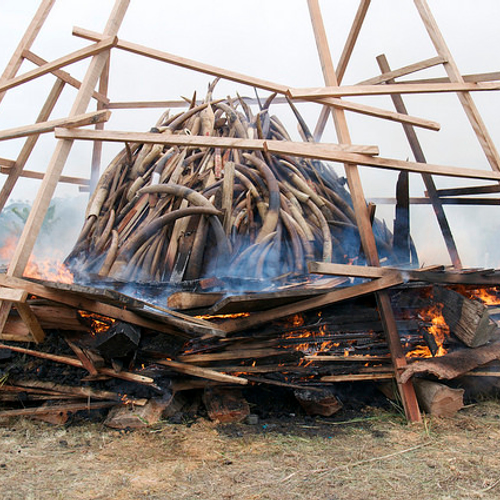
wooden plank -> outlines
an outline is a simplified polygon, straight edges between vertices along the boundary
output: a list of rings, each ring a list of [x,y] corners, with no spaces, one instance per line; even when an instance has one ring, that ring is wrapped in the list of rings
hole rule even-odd
[[[13,302],[25,302],[28,296],[28,292],[24,290],[19,289],[11,288],[0,287],[0,300],[5,300]]]
[[[111,112],[107,110],[101,110],[82,114],[71,117],[62,118],[33,124],[0,131],[0,141],[52,132],[55,128],[60,127],[68,128],[84,126],[108,121],[111,115]]]
[[[225,293],[207,293],[185,292],[175,292],[168,296],[167,300],[167,304],[169,308],[181,310],[187,310],[211,306],[224,297]]]
[[[16,164],[16,162],[17,161],[3,158],[0,158],[0,167],[3,168],[10,169],[15,168]]]
[[[119,40],[116,46],[117,48],[160,61],[165,62],[182,67],[259,88],[280,94],[286,94],[289,87],[284,85],[259,79],[251,76],[245,75],[192,60],[184,58],[171,54],[121,40]],[[440,126],[436,122],[402,115],[400,116],[396,113],[371,106],[367,106],[362,104],[332,98],[320,100],[318,102],[342,109],[396,121],[410,122],[415,125],[434,130],[439,130]],[[73,35],[96,41],[104,39],[102,34],[80,28],[73,28]]]
[[[0,78],[0,84],[1,84],[15,77],[23,61],[23,52],[31,47],[51,10],[56,0],[43,0],[40,4],[37,11],[34,16],[24,35],[13,54],[2,75]],[[0,102],[2,101],[5,94],[5,92],[0,92]]]
[[[389,348],[399,390],[407,419],[412,422],[422,421],[412,383],[401,383],[400,374],[406,363],[388,294],[380,290],[376,295],[380,316]],[[351,194],[358,229],[364,253],[369,264],[375,266],[380,265],[376,244],[365,200],[360,177],[356,162],[347,161],[344,166]],[[326,35],[318,0],[308,0],[315,37],[320,58],[325,58],[329,56],[329,52]],[[333,116],[339,142],[350,144],[351,140],[345,115],[341,110],[335,109]],[[331,63],[329,72],[324,72],[324,80],[327,85],[333,85],[338,87],[339,83]],[[369,284],[357,285],[361,287],[379,283],[389,278],[381,278]]]
[[[43,342],[45,338],[45,333],[41,327],[36,317],[28,304],[24,303],[16,303],[15,306],[21,318],[28,328],[32,337],[34,341],[38,344]]]
[[[61,404],[46,406],[42,406],[34,408],[27,408],[11,410],[6,410],[0,411],[0,418],[8,418],[24,416],[25,417],[32,417],[51,413],[72,412],[107,408],[116,405],[116,401],[107,402],[103,401],[101,402],[94,402]]]
[[[345,44],[337,66],[336,74],[338,82],[342,82],[346,70],[356,43],[370,4],[371,0],[361,0]]]
[[[332,148],[327,144],[303,143],[293,143],[285,141],[263,141],[265,150],[271,153],[280,154],[287,154],[349,164],[354,164],[385,169],[414,172],[453,177],[494,180],[500,180],[500,173],[487,171],[448,166],[420,163],[387,158],[377,157],[340,150],[339,145],[334,144]],[[101,140],[113,142],[140,142],[187,145],[198,144],[206,146],[212,145],[219,147],[250,149],[250,145],[259,145],[259,140],[219,138],[196,136],[167,136],[163,137],[159,134],[149,133],[114,131],[96,131],[88,130],[56,129],[55,133],[58,138],[85,140]]]
[[[394,373],[390,372],[384,373],[380,373],[376,372],[374,373],[365,373],[338,375],[329,375],[321,377],[320,380],[324,382],[351,382],[364,381],[383,380],[387,380],[394,379],[395,377]]]
[[[474,82],[476,83],[486,81],[496,81],[500,80],[500,72],[488,72],[484,73],[478,73],[474,74],[462,75],[463,80],[466,82]],[[451,81],[449,77],[437,77],[435,78],[430,78],[414,80],[407,80],[398,82],[402,84],[409,83],[446,83]]]
[[[176,135],[169,135],[149,132],[105,131],[99,131],[84,129],[79,130],[61,129],[55,129],[56,138],[117,142],[132,142],[154,144],[162,144],[173,146],[217,147],[225,149],[231,149],[254,150],[274,152],[278,148],[286,147],[289,154],[299,153],[303,156],[311,156],[319,152],[326,154],[331,151],[339,151],[370,155],[377,155],[379,151],[377,146],[330,144],[319,144],[271,140],[202,136]]]
[[[60,80],[77,89],[81,88],[81,82],[72,76],[67,72],[63,70],[55,70],[50,72]],[[36,65],[40,66],[50,63],[29,50],[25,50],[23,53],[23,57]],[[99,92],[93,90],[92,97],[99,102],[106,105],[109,104],[109,100],[106,96]]]
[[[437,192],[438,196],[443,197],[449,196],[466,195],[474,195],[496,193],[500,192],[500,185],[496,184],[494,185],[454,188],[438,189]]]
[[[375,85],[388,82],[391,83],[396,83],[390,81],[402,76],[403,76],[432,67],[442,64],[447,61],[441,56],[437,56],[432,58],[428,59],[399,68],[395,70],[384,70],[382,74],[378,76],[360,82],[356,85]],[[442,83],[448,83],[447,81]]]
[[[455,198],[440,198],[441,205],[458,205],[493,206],[500,205],[500,199],[496,198],[463,198],[459,197]],[[432,200],[427,197],[413,197],[409,199],[410,205],[432,205]],[[369,198],[369,201],[377,205],[384,204],[394,205],[396,202],[396,198]]]
[[[83,48],[34,69],[0,84],[0,93],[13,88],[22,84],[66,66],[103,52],[108,50],[116,44],[117,40],[116,36],[108,36],[100,42],[98,42],[88,47]]]
[[[155,360],[155,363],[168,367],[180,373],[225,383],[244,385],[248,384],[248,380],[242,377],[238,377],[217,372],[213,370],[183,363],[177,361],[161,359],[162,360]]]
[[[450,80],[451,84],[456,83],[467,85],[488,85],[488,83],[482,83],[472,84],[464,81],[448,47],[428,6],[426,0],[413,0],[433,44],[438,54],[445,58],[447,62],[444,64],[444,68]],[[483,150],[493,170],[500,171],[500,157],[494,142],[491,137],[481,116],[470,94],[461,92],[457,95],[459,99]],[[444,85],[438,83],[433,85]]]
[[[69,140],[60,140],[57,144],[51,159],[47,167],[46,174],[35,199],[17,246],[8,268],[7,274],[11,276],[18,276],[22,275],[30,256],[60,176],[72,147],[73,141]],[[107,23],[104,32],[106,38],[103,42],[99,42],[94,46],[83,50],[86,55],[94,54],[90,62],[89,66],[69,115],[71,117],[84,113],[87,109],[94,89],[105,64],[109,54],[105,51],[116,43],[116,35],[129,4],[130,0],[117,0]],[[52,63],[44,67],[40,67],[36,71],[57,69]],[[64,61],[68,61],[68,56],[65,57]]]
[[[62,175],[59,180],[60,183],[75,184],[81,186],[90,186],[90,180],[88,179]],[[19,175],[19,177],[43,180],[45,173],[28,170],[23,170]],[[10,175],[13,169],[2,166],[0,168],[0,173]]]
[[[362,85],[340,86],[332,86],[308,88],[290,88],[287,93],[291,99],[301,99],[314,100],[319,98],[338,97],[401,94],[438,93],[451,92],[463,92],[500,90],[500,83],[494,82],[482,82],[478,83],[460,82],[452,82],[448,83],[422,84],[406,84]]]
[[[422,178],[427,190],[431,202],[449,254],[452,264],[458,269],[462,268],[461,262],[456,244],[443,208],[442,203],[438,195],[435,183],[431,175],[427,174],[422,174]],[[413,154],[416,161],[420,163],[426,163],[426,159],[423,150],[413,127],[408,124],[403,124],[403,128]],[[404,114],[407,110],[401,95],[392,95],[391,97],[397,111]],[[387,74],[391,70],[385,55],[381,55],[376,58],[382,72]]]
[[[102,142],[96,141],[93,145],[92,158],[91,162],[90,189],[91,194],[95,190],[100,174],[103,146]],[[99,90],[102,94],[107,95],[109,86],[110,64],[111,54],[107,60],[99,80]],[[104,130],[104,123],[96,123],[95,130]],[[98,101],[97,106],[97,111],[104,110],[104,104]]]
[[[240,331],[264,324],[264,323],[291,315],[322,307],[353,298],[359,297],[377,291],[395,286],[402,283],[402,280],[397,273],[393,273],[382,278],[366,283],[328,292],[320,296],[304,300],[287,305],[271,309],[260,313],[256,313],[248,317],[240,318],[226,321],[219,326],[227,333],[232,333]]]
[[[312,274],[323,274],[339,276],[356,277],[360,278],[375,279],[385,277],[396,270],[380,267],[339,264],[334,263],[314,262],[308,262],[308,271]]]
[[[0,192],[0,210],[3,210],[8,200],[17,181],[22,174],[24,168],[38,140],[38,136],[30,136],[25,142],[19,154],[16,162],[11,172],[9,172],[9,176],[4,183]],[[65,85],[63,81],[57,80],[54,84],[37,118],[36,123],[44,122],[48,120],[63,90]],[[2,323],[0,319],[0,325]]]

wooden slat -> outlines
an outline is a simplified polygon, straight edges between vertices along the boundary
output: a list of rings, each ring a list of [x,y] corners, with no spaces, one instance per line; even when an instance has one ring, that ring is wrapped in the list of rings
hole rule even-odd
[[[442,64],[447,61],[441,56],[437,56],[432,58],[399,68],[395,70],[389,70],[385,71],[380,75],[360,82],[356,85],[374,85],[389,82],[399,77]]]
[[[401,94],[436,93],[451,92],[463,92],[500,90],[500,83],[494,82],[482,82],[478,83],[458,82],[451,82],[449,83],[421,84],[404,84],[367,85],[335,86],[330,86],[315,88],[291,88],[288,92],[289,97],[293,99],[301,99],[314,100],[319,98],[338,97]]]
[[[359,35],[360,31],[365,19],[371,0],[361,0],[344,47],[337,66],[336,74],[338,83],[342,82],[346,70]]]
[[[460,198],[458,197],[454,198],[448,197],[450,198],[441,198],[440,203],[443,205],[461,205],[484,206],[495,206],[500,204],[500,199],[496,198]],[[432,201],[427,197],[413,197],[409,199],[411,205],[432,205]],[[369,198],[369,201],[375,204],[395,204],[397,199],[388,197],[386,198]]]
[[[427,174],[422,174],[422,178],[427,190],[431,202],[449,254],[452,264],[458,269],[462,268],[461,262],[456,244],[443,208],[442,203],[438,195],[435,183],[431,175]],[[403,124],[403,128],[413,154],[416,161],[420,163],[426,163],[426,159],[416,132],[412,126],[408,124]],[[408,113],[405,104],[401,95],[393,94],[391,98],[397,111],[401,113]],[[381,55],[376,58],[382,72],[386,74],[390,73],[390,67],[385,55]],[[388,81],[393,83],[393,80]]]
[[[59,180],[60,183],[74,184],[82,186],[89,186],[90,180],[88,179],[62,175]],[[28,170],[23,170],[19,175],[19,177],[43,180],[45,174],[41,172],[32,171]],[[0,169],[0,173],[10,175],[13,169],[1,166]]]
[[[177,372],[197,377],[219,382],[243,385],[248,384],[248,380],[242,377],[238,377],[217,372],[217,371],[187,364],[171,360],[163,360],[155,360],[155,363],[168,367]]]
[[[0,78],[0,84],[1,84],[15,77],[23,61],[23,52],[31,47],[51,10],[56,0],[43,0],[40,5],[31,22]],[[0,92],[0,102],[1,102],[6,92]]]
[[[77,127],[104,122],[110,120],[111,112],[107,110],[102,110],[100,111],[91,112],[71,117],[69,117],[47,121],[0,131],[0,141],[16,138],[31,136],[51,132],[58,127],[68,128]]]
[[[16,165],[16,161],[14,160],[6,159],[4,158],[0,158],[0,167],[10,169],[15,168]]]
[[[343,147],[349,149],[350,145],[336,145],[305,143],[292,143],[284,141],[263,141],[262,148],[270,153],[283,154],[289,154],[343,163],[349,163],[392,170],[402,170],[419,173],[426,173],[436,175],[477,179],[500,180],[500,173],[494,172],[440,165],[427,164],[393,159],[374,157],[363,154],[352,153],[339,150]],[[217,138],[198,136],[163,136],[159,134],[115,131],[103,131],[55,129],[55,137],[62,138],[84,140],[101,140],[113,142],[142,142],[168,144],[190,145],[197,144],[205,146],[213,145],[218,147],[251,149],[256,145],[261,145],[257,140],[241,139]]]
[[[59,79],[77,89],[81,88],[81,82],[72,76],[67,72],[61,69],[50,72]],[[49,63],[49,62],[29,50],[25,50],[23,53],[23,57],[36,65],[41,66]],[[93,90],[92,97],[97,100],[97,101],[106,105],[109,104],[109,100],[106,96],[99,92]]]
[[[473,83],[492,81],[500,81],[500,72],[487,72],[485,73],[478,73],[474,74],[462,75],[463,80],[466,82],[475,82]],[[413,80],[405,80],[398,83],[404,84],[409,83],[445,83],[450,82],[450,77],[436,77],[434,78],[425,78]]]
[[[280,94],[286,94],[288,90],[288,86],[271,82],[206,64],[136,44],[124,41],[120,39],[116,46],[117,48],[160,61],[165,62],[196,71],[208,74],[273,92]],[[359,113],[391,120],[398,121],[410,122],[416,126],[419,126],[433,130],[439,130],[440,126],[435,122],[419,118],[409,117],[375,107],[332,98],[319,100],[320,103]],[[80,28],[74,28],[73,34],[91,40],[102,40],[104,36],[98,33]]]
[[[474,195],[496,193],[500,192],[500,185],[496,184],[495,185],[479,186],[464,187],[456,188],[452,188],[438,189],[437,194],[441,197],[463,195]]]
[[[256,150],[273,152],[280,148],[286,148],[288,154],[299,154],[303,156],[313,157],[317,152],[321,155],[333,151],[351,152],[365,155],[377,155],[379,151],[377,146],[363,145],[323,144],[317,144],[271,140],[233,138],[221,137],[178,135],[169,135],[145,132],[108,131],[78,130],[57,129],[55,132],[56,138],[87,140],[97,140],[115,142],[132,142],[183,146],[214,147],[230,149]]]
[[[13,302],[25,302],[29,294],[24,290],[19,289],[11,288],[0,287],[0,300],[7,300]]]
[[[452,83],[460,83],[466,85],[472,84],[465,82],[459,70],[432,14],[427,4],[426,0],[414,0],[414,2],[432,42],[434,45],[438,54],[446,59],[444,68],[449,78]],[[500,171],[500,157],[494,142],[491,137],[481,116],[470,94],[462,92],[457,95],[460,101],[492,169],[496,171]],[[479,83],[471,85],[489,85],[486,83]],[[431,85],[444,85],[439,83]]]
[[[33,339],[37,344],[42,343],[45,338],[45,333],[41,327],[36,317],[33,313],[29,305],[24,303],[16,303],[16,308],[21,318],[28,328]]]
[[[116,36],[109,36],[102,41],[85,48],[76,51],[25,73],[0,84],[0,93],[13,88],[22,84],[66,66],[82,60],[100,53],[109,49],[115,45],[117,40]]]
[[[376,295],[380,316],[389,348],[399,390],[407,419],[412,422],[419,422],[421,418],[414,389],[411,383],[400,383],[400,372],[405,367],[406,363],[389,297],[385,291],[379,291]],[[380,265],[377,249],[369,215],[366,205],[360,177],[356,162],[347,161],[344,166],[351,194],[358,229],[364,253],[369,264],[375,266]],[[309,8],[318,51],[322,60],[330,56],[324,26],[318,0],[308,0]],[[336,109],[333,116],[339,142],[350,144],[351,140],[345,115],[341,110]],[[325,84],[338,86],[339,84],[332,64],[326,65],[330,70],[324,73]],[[377,281],[359,286],[378,284],[387,278],[381,278]],[[392,277],[395,281],[397,277]]]

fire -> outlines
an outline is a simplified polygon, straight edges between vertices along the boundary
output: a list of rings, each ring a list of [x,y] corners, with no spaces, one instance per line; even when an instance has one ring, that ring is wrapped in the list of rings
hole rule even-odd
[[[49,259],[41,259],[32,255],[23,274],[24,277],[39,279],[56,282],[69,284],[74,282],[73,274],[67,268],[60,259],[55,258]],[[11,260],[17,245],[18,238],[12,235],[7,238],[5,244],[0,249],[0,261],[7,263]]]
[[[198,319],[203,319],[207,320],[216,319],[234,319],[251,316],[249,315],[251,314],[247,312],[244,312],[240,313],[226,314],[210,315],[206,315],[194,316]]]
[[[97,334],[106,332],[116,321],[115,319],[81,310],[78,311],[81,318],[90,326],[91,334],[93,337]]]
[[[481,301],[486,305],[500,305],[500,299],[497,295],[497,287],[493,287],[489,289],[483,288],[472,290],[470,292],[473,298],[479,299]]]
[[[74,276],[62,262],[58,260],[50,260],[38,261],[31,258],[23,274],[24,277],[39,279],[56,282],[69,284],[74,283]]]
[[[443,345],[446,339],[450,334],[450,330],[442,314],[443,304],[435,304],[419,311],[419,318],[428,324],[425,327],[427,331],[433,338],[437,346],[437,350],[433,357],[439,357],[445,355],[447,352]],[[420,346],[407,354],[406,357],[432,357],[433,355],[429,347],[427,346]]]

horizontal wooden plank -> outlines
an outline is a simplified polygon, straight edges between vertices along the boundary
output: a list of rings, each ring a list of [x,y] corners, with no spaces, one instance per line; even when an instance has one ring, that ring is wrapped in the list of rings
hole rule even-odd
[[[34,69],[0,84],[0,93],[15,87],[68,65],[92,56],[109,49],[115,45],[117,41],[117,37],[106,37],[105,39],[88,47],[81,49]]]
[[[288,94],[291,99],[303,99],[314,100],[320,98],[335,97],[403,94],[426,93],[463,92],[500,90],[500,83],[492,82],[471,83],[452,82],[448,83],[403,84],[365,85],[343,86],[309,88],[289,89]]]
[[[67,117],[19,127],[0,131],[0,141],[52,132],[56,128],[60,127],[69,128],[95,124],[105,122],[109,120],[111,113],[109,110],[101,110],[78,115],[71,117]]]
[[[119,49],[192,70],[233,81],[280,94],[286,94],[289,87],[285,85],[271,82],[196,61],[125,41],[120,39],[116,45]],[[433,130],[439,130],[440,125],[433,121],[413,117],[386,110],[338,99],[331,98],[322,100],[323,104],[359,113],[405,123]],[[104,35],[77,27],[73,29],[73,35],[95,41],[102,40]]]
[[[447,198],[442,198],[439,202],[443,205],[464,205],[487,206],[491,206],[500,205],[500,199],[490,198],[469,198],[449,197]],[[387,198],[370,198],[366,201],[379,205],[387,204],[391,205],[395,205],[397,201],[396,198],[389,197]],[[427,205],[432,204],[432,201],[426,197],[413,197],[408,200],[411,205]]]
[[[500,72],[487,72],[485,73],[481,73],[465,75],[462,76],[465,82],[473,82],[477,83],[479,82],[496,81],[500,81]],[[422,79],[414,80],[409,80],[398,82],[402,84],[413,83],[423,84],[421,83],[445,83],[450,82],[450,78],[446,76],[444,77],[439,77]]]
[[[18,303],[26,301],[28,294],[25,290],[20,289],[0,287],[0,300],[4,300]]]
[[[377,76],[357,83],[357,85],[374,85],[384,83],[390,80],[403,76],[444,63],[447,60],[441,56],[437,56],[432,58],[409,65],[393,70],[389,71]]]
[[[185,145],[201,144],[205,147],[212,145],[216,147],[252,149],[255,144],[272,153],[301,156],[348,164],[353,164],[380,168],[385,169],[463,178],[494,180],[500,180],[500,172],[496,172],[414,162],[385,158],[373,157],[366,154],[359,154],[341,150],[341,146],[350,147],[346,145],[316,143],[292,143],[284,141],[263,141],[261,145],[257,140],[241,139],[217,138],[195,136],[162,136],[158,134],[115,131],[103,131],[60,129],[55,129],[56,138],[88,140],[98,140],[114,142],[143,142]]]
[[[69,176],[62,176],[58,179],[60,183],[74,184],[82,186],[90,186],[90,180],[88,179]],[[29,170],[24,170],[20,174],[19,173],[20,177],[43,180],[45,174],[41,172],[37,172]],[[10,174],[13,167],[8,167],[0,166],[0,173],[8,175]]]
[[[0,165],[1,167],[10,169],[15,167],[16,165],[16,161],[14,160],[6,159],[4,158],[0,158]]]
[[[284,141],[216,137],[180,135],[170,135],[155,133],[141,132],[82,130],[56,129],[55,134],[57,138],[88,140],[97,140],[113,142],[127,142],[161,144],[173,146],[217,147],[227,149],[236,149],[270,151],[282,146],[282,142],[286,142],[289,154],[293,154],[293,151],[310,151],[332,151],[355,152],[359,154],[377,155],[379,151],[377,146],[370,146],[358,145],[297,143]]]

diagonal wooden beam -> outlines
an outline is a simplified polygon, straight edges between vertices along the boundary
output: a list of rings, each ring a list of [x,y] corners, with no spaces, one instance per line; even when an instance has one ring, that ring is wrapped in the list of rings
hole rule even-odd
[[[422,174],[422,178],[425,185],[443,236],[453,266],[458,269],[462,268],[461,262],[456,244],[443,208],[442,203],[437,193],[437,189],[434,180],[430,174]],[[403,126],[404,131],[416,161],[420,163],[426,163],[426,159],[415,130],[411,125],[405,124]],[[392,95],[391,97],[395,107],[398,112],[403,113],[407,112],[405,104],[401,95]],[[390,67],[385,55],[381,55],[377,57],[377,61],[381,70],[385,75],[391,72]]]
[[[55,76],[66,83],[77,89],[81,88],[81,82],[72,76],[67,72],[63,70],[59,69],[50,72]],[[39,66],[42,66],[49,63],[49,62],[30,51],[26,49],[23,53],[23,57],[33,63]],[[93,91],[92,97],[100,103],[109,104],[109,100],[106,96],[99,92]]]
[[[126,41],[120,39],[115,46],[119,49],[156,60],[225,79],[280,94],[287,94],[288,86],[246,75],[193,60]],[[319,99],[319,103],[371,116],[376,116],[388,120],[409,122],[415,125],[433,130],[439,130],[440,125],[434,122],[420,118],[411,117],[371,106],[333,98]],[[73,28],[73,35],[95,41],[102,40],[104,35],[80,28]]]
[[[40,5],[24,35],[6,67],[0,79],[0,84],[1,84],[15,77],[23,61],[23,52],[31,47],[51,10],[56,0],[43,0]],[[1,102],[6,92],[0,92],[0,102]]]
[[[379,291],[376,295],[381,319],[390,351],[398,387],[408,420],[414,422],[420,421],[421,417],[414,389],[411,383],[401,383],[400,376],[407,364],[401,344],[389,296],[385,291]],[[364,252],[369,264],[373,266],[379,266],[380,264],[374,236],[365,200],[358,169],[356,164],[346,163],[344,167],[350,190],[358,228]],[[308,0],[308,4],[318,50],[324,72],[324,78],[327,85],[339,85],[332,63],[328,63],[329,49],[318,0]],[[332,114],[336,128],[339,142],[350,144],[351,140],[344,112],[336,109]]]
[[[22,84],[66,66],[103,52],[108,50],[116,44],[117,39],[114,35],[110,37],[107,37],[101,41],[57,59],[16,77],[10,79],[4,82],[0,83],[0,93],[13,88]]]
[[[426,1],[427,0],[413,0],[431,40],[438,54],[446,59],[444,68],[451,82],[464,84],[466,83],[457,66],[433,15]],[[460,92],[458,97],[492,169],[496,171],[500,171],[500,157],[498,151],[474,102],[471,95],[467,92]]]

